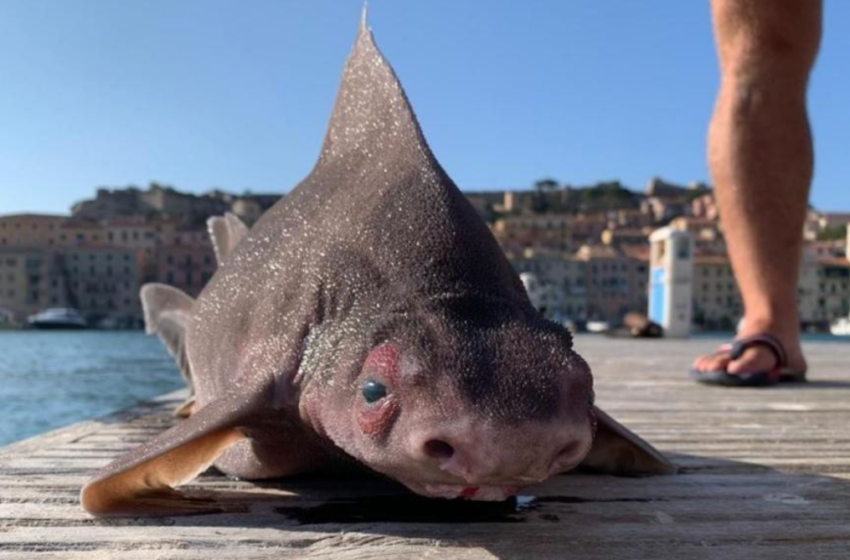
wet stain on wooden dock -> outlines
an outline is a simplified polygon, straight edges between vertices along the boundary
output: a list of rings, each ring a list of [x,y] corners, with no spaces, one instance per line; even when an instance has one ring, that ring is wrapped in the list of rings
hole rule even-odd
[[[274,508],[275,512],[285,516],[301,525],[391,523],[455,524],[460,523],[518,523],[526,521],[532,516],[545,521],[556,522],[560,520],[559,516],[545,510],[549,504],[568,504],[665,501],[664,499],[633,498],[611,499],[592,499],[569,496],[518,496],[502,502],[491,502],[471,501],[461,499],[447,500],[420,497],[411,495],[338,500],[307,506],[291,506]]]
[[[332,501],[304,507],[278,507],[273,510],[302,525],[328,524],[405,523],[451,524],[460,523],[515,523],[524,521],[518,499],[512,499],[502,502],[479,502],[463,500],[448,500],[434,499],[415,496],[392,496]]]

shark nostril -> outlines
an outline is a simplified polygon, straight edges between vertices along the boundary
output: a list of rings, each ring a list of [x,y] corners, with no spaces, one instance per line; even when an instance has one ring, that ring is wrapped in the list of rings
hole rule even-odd
[[[561,449],[558,455],[560,457],[573,457],[577,452],[581,446],[581,441],[577,440],[572,441]]]
[[[435,459],[446,460],[450,459],[454,454],[454,448],[448,443],[444,441],[436,439],[432,439],[425,442],[424,447],[424,451],[427,456]]]
[[[575,440],[566,445],[561,449],[559,451],[552,460],[549,467],[550,472],[554,470],[560,470],[567,466],[572,466],[578,458],[578,453],[580,452],[582,445],[581,441]]]

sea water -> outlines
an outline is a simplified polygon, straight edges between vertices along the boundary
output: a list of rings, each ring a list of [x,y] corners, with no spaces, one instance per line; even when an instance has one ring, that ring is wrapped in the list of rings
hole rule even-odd
[[[0,446],[62,426],[119,410],[138,402],[183,387],[184,383],[174,362],[158,339],[137,331],[0,331]]]

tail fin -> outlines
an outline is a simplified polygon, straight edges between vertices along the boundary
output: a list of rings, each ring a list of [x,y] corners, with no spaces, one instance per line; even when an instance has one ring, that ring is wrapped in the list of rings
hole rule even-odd
[[[193,390],[191,366],[186,351],[185,338],[195,300],[176,288],[164,284],[150,283],[143,286],[141,290],[141,297],[147,334],[157,334],[179,366],[180,370],[190,389]]]

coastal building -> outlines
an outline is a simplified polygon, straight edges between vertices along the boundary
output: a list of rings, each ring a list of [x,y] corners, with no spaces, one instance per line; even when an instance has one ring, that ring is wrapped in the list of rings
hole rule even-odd
[[[466,193],[469,201],[486,221],[516,270],[524,275],[534,304],[552,319],[619,321],[626,312],[647,310],[649,244],[646,236],[661,222],[694,235],[693,320],[701,328],[731,328],[744,312],[728,258],[713,193],[704,185],[678,186],[656,178],[650,181],[644,193],[636,193],[613,181],[584,188],[561,187],[553,181],[539,181],[534,190]],[[156,281],[172,285],[196,297],[216,270],[215,255],[205,227],[208,217],[232,211],[250,226],[281,196],[245,193],[238,195],[215,190],[201,195],[184,193],[155,183],[146,189],[100,189],[95,198],[75,204],[72,216],[25,214],[0,216],[0,309],[19,320],[53,305],[77,307],[89,318],[131,325],[142,320],[137,290],[146,282]],[[848,314],[850,291],[847,258],[850,235],[837,239],[850,219],[850,214],[810,211],[806,221],[807,242],[799,278],[798,307],[804,328],[823,329],[831,320]]]
[[[636,228],[616,227],[604,230],[600,236],[601,242],[605,245],[611,246],[617,248],[627,246],[648,246],[648,237],[653,228]]]
[[[573,212],[577,210],[576,201],[573,195],[574,191],[569,188],[558,188],[556,184],[551,184],[549,189],[523,190],[512,190],[504,191],[503,196],[502,208],[505,213],[511,214],[534,213],[560,213]]]
[[[157,279],[157,257],[160,247],[166,244],[170,244],[174,238],[176,230],[176,223],[168,219],[156,220],[149,220],[139,217],[127,217],[107,220],[102,221],[105,232],[106,244],[111,247],[126,249],[135,252],[137,267],[138,282],[140,285]]]
[[[664,336],[677,337],[689,336],[693,320],[692,306],[693,270],[693,237],[691,233],[666,226],[657,229],[650,234],[648,304],[648,319],[663,328]]]
[[[643,212],[639,209],[621,209],[610,213],[608,227],[614,226],[619,228],[634,229],[649,229],[655,223],[651,215]]]
[[[155,256],[155,275],[156,281],[174,286],[193,297],[197,296],[217,269],[213,247],[206,230],[181,230],[173,233],[169,243],[159,246]]]
[[[850,316],[850,264],[846,258],[827,257],[818,259],[818,308],[820,317],[823,321],[828,322],[840,317]]]
[[[56,261],[56,270],[51,276],[51,296],[50,307],[65,306],[77,308],[92,325],[106,320],[111,326],[138,327],[142,325],[142,311],[138,294],[140,289],[139,253],[134,249],[106,246],[69,247],[53,257]]]
[[[579,321],[587,318],[587,274],[586,263],[570,255],[556,252],[527,249],[516,255],[508,256],[517,273],[531,275],[529,285],[535,285],[535,297],[532,301],[538,309],[544,309],[544,313],[550,318]]]
[[[101,225],[104,232],[104,242],[115,247],[152,252],[156,247],[158,242],[163,235],[163,227],[171,224],[167,222],[151,222],[139,217],[127,217],[116,219],[104,220]]]
[[[93,200],[82,201],[74,206],[72,215],[20,214],[0,216],[0,307],[20,325],[29,316],[51,307],[76,307],[89,321],[117,326],[140,326],[142,318],[139,290],[144,283],[154,281],[170,284],[196,297],[215,271],[216,265],[214,253],[206,228],[206,221],[210,216],[232,211],[249,223],[256,221],[265,210],[279,199],[279,195],[236,195],[215,191],[199,196],[182,193],[168,187],[153,184],[147,191],[133,188],[114,190],[100,189]]]
[[[604,231],[612,226],[607,216],[603,214],[597,214],[595,215],[577,215],[570,221],[572,233],[571,239],[573,246],[579,248],[584,244],[594,245],[600,243],[602,234]]]
[[[51,307],[75,307],[90,321],[96,323],[107,318],[124,326],[139,326],[141,322],[141,309],[138,296],[139,288],[136,253],[128,250],[106,247],[69,247],[61,249],[14,248],[0,249],[0,307],[12,313],[19,324],[25,323],[27,317]]]
[[[203,227],[206,219],[211,216],[222,215],[230,210],[251,225],[262,213],[282,197],[277,194],[260,194],[246,193],[237,195],[217,190],[198,195],[178,191],[170,186],[153,183],[145,190],[134,187],[119,189],[98,189],[94,199],[80,201],[72,207],[72,214],[75,219],[93,221],[130,217],[148,220],[157,219],[167,219],[178,222],[181,227]]]
[[[692,210],[691,199],[701,193],[707,193],[708,189],[703,185],[695,184],[690,188],[683,187],[669,183],[657,177],[653,177],[648,182],[640,208],[642,212],[651,216],[655,224],[665,223],[674,217],[690,215]]]
[[[11,215],[0,216],[0,248],[19,248],[23,247],[34,248],[44,248],[52,246],[58,242],[59,231],[68,218],[64,216],[41,214],[15,214]]]
[[[704,217],[681,216],[670,220],[670,226],[681,231],[687,231],[691,233],[694,244],[696,254],[704,254],[725,255],[727,251],[725,239],[722,233],[718,220]]]
[[[850,265],[846,258],[818,257],[808,246],[804,252],[799,272],[797,305],[800,320],[804,329],[825,330],[831,321],[850,314]],[[694,264],[693,289],[694,319],[695,326],[709,330],[728,330],[735,327],[744,314],[743,302],[728,257],[724,255],[697,255]]]
[[[807,213],[806,219],[804,223],[804,240],[809,241],[823,240],[826,238],[839,238],[843,237],[850,223],[850,213],[842,212],[821,212],[810,208]],[[843,234],[841,229],[845,229]]]
[[[236,198],[231,202],[231,212],[238,216],[243,222],[250,226],[254,224],[261,217],[263,213],[282,197],[279,195],[250,195]]]
[[[850,212],[822,212],[818,214],[818,221],[822,230],[826,230],[832,228],[846,227],[850,222]]]
[[[712,220],[719,220],[719,211],[714,194],[712,192],[695,197],[691,202],[691,215],[698,218],[706,218]]]
[[[575,219],[573,215],[555,214],[522,214],[506,216],[495,220],[491,228],[497,240],[506,252],[520,252],[529,247],[557,251],[569,251],[572,247],[573,236],[571,230],[571,225]]]
[[[822,229],[820,221],[820,213],[814,209],[808,208],[803,228],[803,237],[806,242],[812,242],[817,240],[821,233]]]
[[[475,209],[478,214],[485,222],[490,223],[494,220],[497,212],[505,212],[504,205],[505,191],[485,191],[475,192],[465,191],[464,194],[466,198]]]
[[[821,330],[827,327],[827,321],[823,318],[818,301],[820,288],[819,276],[819,256],[816,249],[812,243],[804,245],[798,279],[798,288],[797,303],[801,326],[807,330]]]
[[[73,219],[69,219],[59,228],[56,244],[59,247],[70,247],[99,246],[107,243],[107,235],[106,230],[103,224],[99,222]]]
[[[11,310],[5,309],[0,306],[0,328],[11,328],[16,326],[17,324],[15,317]]]
[[[533,273],[523,272],[519,276],[531,303],[537,310],[550,320],[554,320],[560,322],[564,320],[561,310],[563,306],[563,293],[558,287],[548,282],[543,282]]]
[[[79,220],[94,221],[127,217],[140,217],[144,218],[169,217],[188,225],[200,225],[206,216],[223,214],[230,209],[230,203],[216,191],[200,196],[180,192],[168,186],[152,183],[148,189],[144,190],[133,187],[112,190],[104,188],[98,189],[94,199],[80,201],[72,206],[72,216]]]
[[[648,245],[636,245],[617,248],[604,245],[585,245],[574,255],[537,249],[527,249],[517,254],[509,255],[511,263],[519,273],[530,275],[527,284],[534,287],[535,292],[533,300],[538,308],[544,308],[547,316],[578,321],[589,320],[602,320],[615,323],[630,311],[647,312]]]
[[[647,306],[648,252],[640,251],[647,258],[637,258],[613,247],[604,245],[583,245],[576,255],[577,259],[584,262],[587,275],[587,318],[612,322],[620,321],[628,312],[637,311],[645,314]]]
[[[832,240],[814,241],[805,244],[818,258],[827,258],[831,257],[836,258],[845,258],[848,256],[847,239],[830,239]]]
[[[708,185],[700,182],[693,182],[686,186],[678,185],[656,176],[649,179],[645,191],[645,196],[671,200],[674,199],[692,199],[703,194],[710,193],[711,190]]]
[[[743,305],[740,293],[728,257],[724,255],[696,255],[694,259],[692,287],[693,308],[692,319],[695,326],[707,330],[733,330],[743,315]]]
[[[0,307],[8,311],[18,323],[24,322],[28,316],[41,310],[49,303],[51,294],[49,287],[55,274],[55,264],[52,252],[43,249],[19,247],[12,248],[0,247]]]

